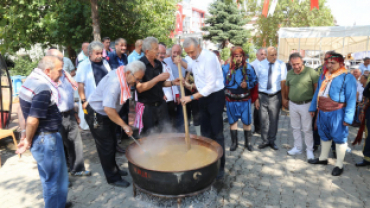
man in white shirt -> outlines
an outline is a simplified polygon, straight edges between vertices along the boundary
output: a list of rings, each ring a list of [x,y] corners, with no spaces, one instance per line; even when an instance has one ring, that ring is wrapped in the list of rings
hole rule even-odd
[[[362,74],[364,74],[369,75],[370,71],[370,57],[366,57],[362,60],[364,60],[364,63],[362,63],[359,65],[359,69],[360,69]]]
[[[219,179],[223,178],[225,162],[225,153],[223,129],[223,110],[225,103],[224,84],[224,80],[221,66],[217,57],[213,52],[201,48],[197,39],[191,37],[184,40],[183,46],[187,55],[193,59],[191,64],[187,65],[187,63],[179,58],[175,59],[175,64],[181,62],[181,65],[188,71],[193,73],[196,87],[198,92],[190,96],[186,96],[180,99],[183,105],[185,105],[195,99],[199,99],[199,103],[201,116],[201,130],[202,136],[213,139],[222,146],[224,153],[221,159],[220,169],[217,178]]]
[[[171,126],[175,129],[176,115],[176,110],[175,106],[179,104],[180,104],[180,99],[179,92],[177,86],[173,86],[169,87],[163,87],[164,96],[164,100],[166,100],[167,104],[168,111],[170,119]],[[160,43],[159,46],[159,52],[157,57],[157,61],[158,60],[162,62],[163,73],[167,73],[166,72],[170,74],[170,77],[165,81],[174,81],[175,79],[172,73],[171,69],[164,60],[166,55],[166,46]]]
[[[285,82],[287,74],[287,71],[285,63],[277,59],[277,50],[273,47],[269,47],[267,50],[267,58],[259,63],[256,68],[256,73],[258,78],[259,96],[255,103],[255,106],[259,112],[260,117],[261,121],[261,136],[263,143],[258,146],[261,149],[265,148],[269,146],[274,150],[278,150],[278,148],[275,144],[276,136],[278,128],[279,114],[283,103],[284,108],[288,108],[288,102],[286,94],[286,86]]]
[[[85,60],[87,60],[89,56],[88,52],[88,48],[89,44],[88,42],[84,42],[81,47],[81,51],[78,55],[76,61],[76,66],[77,68],[79,64]]]
[[[267,51],[266,48],[261,48],[257,51],[256,56],[257,57],[251,64],[256,71],[256,69],[259,63],[265,59],[267,55]],[[254,109],[253,116],[254,129],[254,133],[256,133],[261,134],[260,127],[260,120],[258,111],[255,107]]]

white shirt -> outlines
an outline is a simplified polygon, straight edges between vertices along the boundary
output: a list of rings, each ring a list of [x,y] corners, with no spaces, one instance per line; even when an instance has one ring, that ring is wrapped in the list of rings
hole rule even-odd
[[[364,88],[360,82],[358,80],[357,83],[357,92],[359,93],[358,100],[356,101],[361,102],[363,98],[363,94]]]
[[[84,91],[86,99],[95,91],[96,87],[96,85],[93,71],[91,65],[91,63],[89,59],[84,60],[86,61],[81,62],[78,66],[77,72],[75,77],[75,81],[84,84]],[[110,70],[111,72],[111,69],[107,61],[103,59],[103,64],[109,73]]]
[[[117,114],[119,112],[123,105],[120,104],[121,89],[119,80],[115,70],[112,70],[101,80],[96,88],[96,90],[89,96],[88,101],[90,106],[98,113],[102,115],[107,115],[104,110],[104,107],[107,107],[116,109]]]
[[[163,87],[163,91],[167,99],[166,98],[166,102],[168,102],[172,101],[176,98],[176,94],[179,94],[179,90],[178,90],[177,86],[174,86],[170,87]],[[171,75],[170,76],[166,81],[173,81],[175,79],[172,73],[172,71],[170,67],[164,63],[162,62],[163,73],[167,72]]]
[[[359,68],[361,71],[363,75],[365,71],[370,71],[370,64],[366,66],[365,67],[364,63],[361,63],[359,66]]]
[[[261,62],[257,59],[256,59],[251,63],[250,63],[253,67],[255,70],[256,72],[256,68],[259,66],[257,65]]]
[[[276,60],[274,64],[272,66],[272,81],[271,85],[272,85],[271,89],[267,90],[268,78],[269,64],[269,60],[265,59],[259,63],[255,69],[258,80],[259,92],[267,93],[268,94],[272,94],[276,93],[281,90],[281,81],[287,80],[286,79],[287,73],[286,64],[280,60]]]
[[[217,92],[224,89],[224,80],[222,71],[221,66],[217,57],[214,53],[203,48],[200,54],[197,59],[192,61],[192,63],[188,65],[187,71],[192,72],[193,74],[195,83],[198,91],[202,96],[206,97],[212,93]]]

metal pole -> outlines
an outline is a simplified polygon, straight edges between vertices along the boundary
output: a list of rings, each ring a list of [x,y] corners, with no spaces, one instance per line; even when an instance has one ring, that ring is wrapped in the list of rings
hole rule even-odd
[[[298,54],[301,55],[301,40],[302,39],[298,38]]]
[[[369,36],[368,36],[366,44],[366,50],[364,51],[367,51],[363,54],[363,58],[365,58],[365,56],[370,56],[368,54],[369,49],[368,51],[369,40]],[[366,55],[365,54],[366,52]]]
[[[345,41],[345,37],[343,38],[342,51],[342,56],[344,53],[344,47]]]

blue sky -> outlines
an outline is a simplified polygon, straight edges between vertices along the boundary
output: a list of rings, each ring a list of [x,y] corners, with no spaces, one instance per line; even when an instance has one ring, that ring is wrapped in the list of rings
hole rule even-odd
[[[339,25],[344,26],[348,26],[353,25],[356,21],[356,25],[370,25],[370,0],[327,0],[327,4],[331,9],[333,14]],[[195,7],[205,10],[207,10],[209,4],[215,0],[201,0],[199,1],[195,1]]]

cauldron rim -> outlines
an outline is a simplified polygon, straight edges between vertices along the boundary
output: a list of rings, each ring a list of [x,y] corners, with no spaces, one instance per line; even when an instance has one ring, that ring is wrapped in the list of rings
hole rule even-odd
[[[168,171],[150,169],[142,166],[138,164],[131,158],[130,151],[132,149],[137,145],[135,142],[131,143],[126,149],[126,154],[125,152],[126,157],[128,160],[128,162],[142,169],[143,169],[156,172],[169,173],[178,173],[190,171],[193,171],[204,168],[216,162],[221,158],[224,153],[222,147],[215,141],[211,139],[204,137],[191,134],[190,133],[190,137],[191,141],[198,140],[209,144],[215,148],[211,150],[216,152],[217,156],[213,161],[203,166],[198,167],[191,169],[184,170]],[[183,133],[164,133],[160,134],[156,134],[151,136],[150,135],[151,139],[158,138],[163,138],[168,137],[173,138],[177,138],[181,137],[185,139],[185,134]],[[147,139],[147,137],[143,137],[143,138],[138,139],[138,141],[142,140]]]

